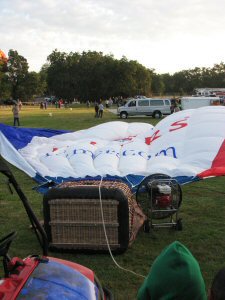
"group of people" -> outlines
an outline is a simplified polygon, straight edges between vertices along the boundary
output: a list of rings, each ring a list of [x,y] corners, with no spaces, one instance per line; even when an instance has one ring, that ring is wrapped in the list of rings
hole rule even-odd
[[[55,101],[55,108],[59,108],[60,109],[62,107],[64,103],[63,99],[60,98],[59,100]]]
[[[164,249],[161,253],[155,260],[148,275],[144,281],[138,292],[137,299],[140,300],[211,300],[225,300],[225,267],[219,270],[213,279],[211,287],[208,292],[208,297],[206,290],[204,281],[198,262],[189,250],[182,243],[175,241]]]
[[[177,112],[181,110],[181,100],[179,99],[171,99],[171,113],[173,113]]]
[[[47,101],[43,101],[45,102],[40,102],[40,109],[47,109]]]
[[[107,98],[104,102],[101,98],[100,101],[96,101],[94,102],[95,116],[97,118],[102,118],[104,110],[104,103],[106,108],[110,108],[113,104],[113,101],[111,97],[108,100]],[[87,108],[90,108],[92,103],[88,100],[87,99],[86,104]]]

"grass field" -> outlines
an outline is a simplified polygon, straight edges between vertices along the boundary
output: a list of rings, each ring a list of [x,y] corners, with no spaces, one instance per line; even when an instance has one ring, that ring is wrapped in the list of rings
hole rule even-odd
[[[206,284],[208,288],[215,273],[218,269],[225,265],[225,226],[224,222],[225,210],[225,180],[223,176],[206,180],[182,186],[183,200],[180,210],[179,215],[183,220],[183,231],[176,231],[168,228],[151,230],[149,234],[140,232],[132,246],[123,254],[115,257],[118,264],[141,275],[146,276],[153,261],[163,248],[173,241],[178,240],[187,246],[199,262]],[[14,230],[18,233],[16,241],[11,246],[10,252],[11,256],[25,257],[30,254],[40,254],[41,250],[35,236],[29,226],[29,222],[24,209],[16,193],[10,194],[5,183],[5,177],[0,175],[0,237]],[[79,107],[71,109],[49,108],[43,111],[38,108],[23,107],[21,114],[21,127],[37,127],[74,130],[84,129],[108,121],[118,120],[117,116],[105,111],[102,119],[94,119],[94,108]],[[77,262],[94,270],[101,282],[112,290],[116,299],[135,299],[137,291],[142,282],[143,278],[121,270],[115,265],[108,254],[91,254],[48,253],[50,255]],[[31,203],[34,210],[40,219],[42,218],[42,195],[32,190],[36,183],[22,172],[11,166],[15,177]],[[12,125],[13,119],[11,109],[6,107],[0,109],[0,123]],[[148,117],[143,118],[129,118],[127,122],[148,122],[154,125],[158,121]],[[48,114],[52,112],[52,118]]]

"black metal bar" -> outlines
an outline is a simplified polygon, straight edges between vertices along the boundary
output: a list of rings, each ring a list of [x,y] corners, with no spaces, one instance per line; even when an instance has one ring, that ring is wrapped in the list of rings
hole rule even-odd
[[[0,163],[1,165],[0,172],[7,176],[11,184],[12,184],[16,191],[23,204],[29,219],[34,230],[38,240],[43,252],[43,255],[48,255],[48,241],[46,233],[43,227],[40,223],[31,207],[29,202],[27,198],[20,187],[12,173],[6,164],[0,156]]]

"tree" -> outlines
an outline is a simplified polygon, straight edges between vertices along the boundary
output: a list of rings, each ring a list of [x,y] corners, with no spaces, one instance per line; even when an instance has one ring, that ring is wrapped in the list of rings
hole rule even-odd
[[[151,72],[136,61],[128,61],[124,56],[121,60],[117,60],[111,55],[104,55],[100,52],[92,51],[83,52],[82,54],[76,53],[65,54],[55,50],[48,57],[49,66],[47,70],[47,76],[48,88],[55,96],[70,99],[77,98],[84,101],[90,100],[93,101],[101,99],[99,98],[105,99],[114,96],[121,96],[126,97],[141,93],[145,94],[151,92]]]
[[[11,96],[11,87],[8,81],[7,75],[3,72],[0,71],[0,99],[9,99]]]
[[[173,76],[168,73],[164,73],[166,74],[162,74],[161,76],[163,83],[164,81],[165,90],[165,94],[171,95],[174,94],[174,81]]]
[[[9,82],[11,86],[11,94],[14,99],[20,98],[24,98],[26,94],[25,83],[26,76],[28,75],[28,65],[27,61],[23,56],[19,55],[17,51],[13,50],[9,50],[8,56],[7,69],[7,74]]]
[[[153,73],[152,78],[152,92],[155,94],[159,95],[163,95],[163,94],[165,90],[165,85],[163,80],[163,76],[155,73]]]
[[[68,76],[68,72],[66,70],[66,64],[67,54],[63,52],[62,53],[55,49],[47,58],[47,60],[49,64],[49,66],[47,70],[47,79],[48,89],[50,93],[59,97],[65,97],[64,92],[66,88],[67,83],[66,82],[66,77]]]
[[[29,72],[31,73],[27,73],[24,79],[24,80],[23,84],[18,87],[18,91],[20,95],[24,95],[23,98],[25,101],[29,101],[32,100],[33,96],[36,95],[42,95],[44,91],[43,88],[40,77],[40,74],[39,74],[35,72]],[[24,89],[26,90],[23,90]]]
[[[7,68],[7,58],[2,56],[0,58],[0,99],[3,98],[10,98],[10,87],[7,80],[7,74],[6,76]]]
[[[47,74],[49,65],[47,63],[43,65],[39,73],[38,74],[38,83],[37,92],[36,90],[37,95],[48,95],[50,94],[48,90],[47,79]]]

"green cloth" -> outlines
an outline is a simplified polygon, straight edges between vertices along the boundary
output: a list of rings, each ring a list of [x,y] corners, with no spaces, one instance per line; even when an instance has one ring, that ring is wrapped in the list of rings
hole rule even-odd
[[[188,249],[178,241],[175,241],[163,250],[153,263],[150,272],[139,290],[137,298],[139,300],[175,300],[207,300],[205,285],[200,269],[199,264]]]

